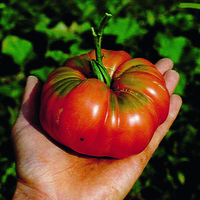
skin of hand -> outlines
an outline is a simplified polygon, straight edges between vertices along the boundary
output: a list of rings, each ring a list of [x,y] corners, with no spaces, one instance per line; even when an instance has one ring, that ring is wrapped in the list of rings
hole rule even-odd
[[[123,159],[98,158],[82,155],[58,144],[47,135],[43,130],[39,121],[39,114],[40,98],[42,87],[36,77],[32,76],[28,77],[26,86],[23,97],[22,104],[19,114],[12,131],[11,135],[16,156],[16,169],[18,177],[18,181],[13,199],[38,199],[42,200],[47,199],[66,199],[79,199],[96,200],[100,199],[107,200],[124,199],[131,189],[136,181],[139,177],[147,164],[149,160],[163,138],[167,133],[178,113],[182,103],[181,97],[173,93],[179,80],[179,75],[176,71],[172,70],[173,64],[170,59],[164,58],[155,64],[157,68],[164,76],[170,95],[170,109],[169,114],[165,122],[159,126],[147,148],[142,153]]]

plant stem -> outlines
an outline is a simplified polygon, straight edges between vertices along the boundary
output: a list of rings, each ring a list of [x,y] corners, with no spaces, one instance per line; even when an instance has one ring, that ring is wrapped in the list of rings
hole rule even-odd
[[[111,14],[106,13],[102,21],[98,30],[98,32],[95,32],[94,28],[92,26],[92,31],[94,38],[95,47],[96,53],[96,60],[101,64],[102,64],[101,49],[101,44],[102,38],[104,31],[105,28],[108,22],[112,16]]]
[[[110,87],[111,81],[111,79],[106,69],[103,65],[101,51],[101,44],[102,38],[104,31],[105,28],[109,20],[112,16],[111,14],[106,13],[105,16],[102,21],[97,31],[97,33],[93,27],[92,28],[92,33],[94,37],[95,49],[96,56],[96,60],[91,61],[91,67],[92,65],[94,75],[100,80],[107,84],[108,86],[109,87]]]

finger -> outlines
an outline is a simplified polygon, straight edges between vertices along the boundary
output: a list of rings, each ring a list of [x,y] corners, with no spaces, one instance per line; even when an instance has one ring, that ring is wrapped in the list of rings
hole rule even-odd
[[[154,135],[150,144],[152,150],[155,151],[157,147],[165,135],[166,135],[170,128],[172,124],[176,118],[178,114],[182,104],[182,100],[180,96],[175,94],[173,94],[170,98],[170,104],[169,113],[167,118],[165,122],[159,126]]]
[[[180,96],[173,94],[171,97],[169,114],[166,120],[163,124],[159,126],[154,134],[152,139],[148,146],[146,147],[144,151],[139,154],[138,155],[135,159],[138,157],[138,165],[139,167],[137,168],[140,168],[140,166],[145,166],[151,157],[158,147],[160,143],[166,134],[168,133],[169,129],[176,118],[180,109],[182,102],[182,100]]]
[[[182,101],[181,97],[175,94],[173,94],[170,98],[170,107],[168,116],[166,120],[163,124],[159,126],[154,134],[152,139],[149,144],[145,149],[144,151],[137,155],[133,155],[128,159],[132,159],[134,168],[138,173],[139,175],[141,171],[142,173],[143,168],[144,168],[151,157],[152,155],[158,147],[158,146],[163,138],[167,133],[169,130],[169,129],[176,118],[180,109],[181,105],[182,105]]]
[[[169,92],[170,96],[171,96],[175,89],[179,81],[180,77],[178,73],[179,72],[177,72],[173,70],[170,70],[166,72],[164,76],[166,84],[166,86]]]
[[[173,67],[173,61],[171,59],[167,58],[164,58],[160,60],[154,65],[158,68],[157,69],[162,73],[160,74],[166,74],[164,73],[172,69]]]

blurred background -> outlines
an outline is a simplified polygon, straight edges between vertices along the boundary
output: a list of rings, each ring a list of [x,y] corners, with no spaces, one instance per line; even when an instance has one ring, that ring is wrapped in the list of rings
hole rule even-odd
[[[133,57],[142,57],[154,63],[165,56],[172,59],[174,63],[174,69],[179,72],[181,79],[175,92],[183,97],[183,105],[177,119],[153,156],[143,173],[126,198],[128,200],[200,200],[200,135],[199,131],[200,117],[200,20],[200,4],[199,0],[126,0],[32,0],[0,0],[0,43],[1,47],[0,58],[0,155],[0,199],[11,199],[16,185],[16,178],[14,158],[10,136],[13,124],[17,116],[27,76],[32,74],[38,77],[43,83],[46,79],[48,74],[55,68],[63,65],[71,57],[85,53],[93,49],[93,40],[91,34],[91,26],[98,26],[105,13],[110,12],[113,16],[105,30],[103,39],[102,48],[127,51]]]

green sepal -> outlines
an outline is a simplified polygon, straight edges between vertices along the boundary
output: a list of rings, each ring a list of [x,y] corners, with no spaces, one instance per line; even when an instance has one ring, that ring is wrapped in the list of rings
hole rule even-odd
[[[97,61],[93,59],[94,60],[91,60],[89,61],[92,68],[93,74],[95,77],[96,78],[101,81],[104,82],[110,89],[111,81],[112,80],[108,72],[104,66]]]

